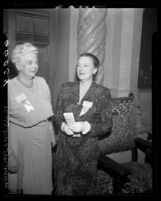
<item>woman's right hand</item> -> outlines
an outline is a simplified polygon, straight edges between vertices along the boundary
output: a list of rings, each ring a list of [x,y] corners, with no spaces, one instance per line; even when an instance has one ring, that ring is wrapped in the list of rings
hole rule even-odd
[[[11,174],[16,174],[18,171],[18,163],[17,158],[13,152],[12,152],[9,157],[8,160],[8,172]]]
[[[70,135],[70,136],[74,134],[74,133],[64,121],[61,126],[61,130],[64,132],[68,135]]]

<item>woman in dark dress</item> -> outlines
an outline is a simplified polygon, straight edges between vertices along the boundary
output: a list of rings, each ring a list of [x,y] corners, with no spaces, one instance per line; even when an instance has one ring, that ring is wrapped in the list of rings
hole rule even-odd
[[[109,90],[101,85],[95,83],[94,78],[98,70],[99,64],[97,57],[90,53],[83,53],[78,60],[77,69],[77,74],[79,81],[73,82],[68,82],[62,85],[57,102],[55,113],[55,122],[58,128],[58,142],[56,154],[55,175],[55,186],[57,195],[92,195],[97,194],[97,161],[99,154],[98,137],[104,134],[110,130],[112,125],[111,110],[111,95]],[[73,113],[75,122],[72,119],[66,120],[63,113],[69,113]]]

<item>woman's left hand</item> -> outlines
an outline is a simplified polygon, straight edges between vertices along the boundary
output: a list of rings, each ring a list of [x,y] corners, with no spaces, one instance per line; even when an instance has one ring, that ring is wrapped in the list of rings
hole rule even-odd
[[[55,132],[51,121],[49,121],[49,126],[51,139],[52,146],[54,147],[56,144]]]
[[[76,133],[78,133],[82,132],[83,126],[82,122],[77,122],[73,123],[69,125],[68,125],[71,130]]]

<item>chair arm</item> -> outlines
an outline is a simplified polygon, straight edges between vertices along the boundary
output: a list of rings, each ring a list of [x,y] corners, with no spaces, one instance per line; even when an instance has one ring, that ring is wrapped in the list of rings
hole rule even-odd
[[[126,177],[130,172],[130,170],[126,168],[122,165],[117,162],[116,162],[107,156],[102,154],[101,154],[98,160],[98,168],[100,168],[101,169],[114,178],[119,177]]]
[[[137,148],[143,151],[144,152],[146,152],[148,150],[152,150],[152,143],[147,141],[140,138],[136,138],[135,140],[135,144],[136,148]]]
[[[144,140],[140,138],[136,138],[135,141],[135,147],[136,148],[132,149],[132,161],[137,161],[138,155],[137,149],[139,149],[145,153],[145,162],[151,164],[152,164],[152,143],[148,141]]]

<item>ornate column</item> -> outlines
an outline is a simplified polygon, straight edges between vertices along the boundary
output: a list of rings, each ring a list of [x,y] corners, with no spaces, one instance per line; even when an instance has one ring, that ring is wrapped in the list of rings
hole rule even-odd
[[[100,67],[97,75],[96,82],[102,84],[103,84],[104,76],[104,72],[103,65],[105,56],[105,52],[106,32],[106,21],[107,9],[101,8],[96,8],[92,7],[94,8],[80,8],[79,11],[79,18],[77,26],[77,51],[78,57],[81,53],[86,52],[88,52],[93,54],[97,56],[100,62]]]

